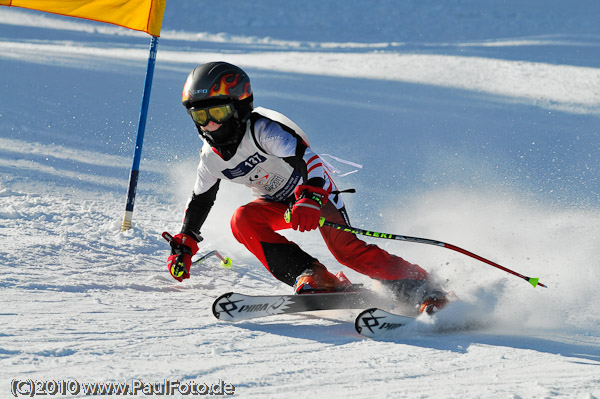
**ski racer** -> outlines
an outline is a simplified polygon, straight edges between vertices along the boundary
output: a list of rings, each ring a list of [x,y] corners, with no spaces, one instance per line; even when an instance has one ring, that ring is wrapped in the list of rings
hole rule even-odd
[[[202,240],[200,230],[214,204],[221,180],[227,180],[248,186],[259,195],[257,199],[238,208],[231,219],[231,229],[236,239],[252,252],[275,278],[293,287],[297,294],[341,291],[350,288],[351,284],[341,271],[335,276],[315,258],[277,232],[289,228],[302,232],[319,229],[323,239],[329,250],[340,263],[389,287],[400,300],[414,304],[422,311],[433,312],[446,303],[445,292],[433,288],[424,269],[378,247],[364,242],[351,233],[328,227],[319,226],[320,218],[344,225],[349,225],[349,217],[337,187],[318,154],[311,149],[305,133],[292,121],[276,111],[253,107],[253,93],[248,75],[239,67],[223,62],[213,62],[197,66],[188,76],[183,89],[182,102],[194,122],[203,141],[193,193],[187,205],[181,232],[173,237],[171,254],[167,262],[169,273],[179,282],[190,277],[191,258],[198,250],[198,243]],[[290,208],[289,224],[284,218],[284,213]]]

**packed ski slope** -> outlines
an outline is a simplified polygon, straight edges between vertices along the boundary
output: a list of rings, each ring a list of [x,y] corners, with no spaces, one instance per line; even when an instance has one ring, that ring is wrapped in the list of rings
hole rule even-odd
[[[116,27],[0,6],[0,397],[10,397],[15,380],[137,383],[184,382],[233,384],[235,396],[247,398],[313,397],[500,398],[600,398],[600,312],[598,306],[600,227],[600,25],[596,22],[600,6],[596,1],[557,2],[379,1],[372,4],[310,1],[283,5],[275,0],[214,5],[182,0],[168,2],[159,47],[132,231],[120,232],[149,44],[148,36]],[[526,282],[459,254],[426,245],[381,241],[372,241],[430,270],[469,306],[451,308],[416,328],[382,341],[363,339],[354,332],[352,321],[358,310],[283,316],[232,324],[215,320],[210,309],[213,299],[228,291],[259,294],[290,292],[290,288],[278,282],[231,236],[228,219],[236,207],[252,199],[245,188],[222,184],[216,205],[203,230],[202,252],[217,249],[234,260],[232,269],[222,269],[214,258],[197,267],[183,284],[172,280],[166,271],[167,243],[159,236],[165,230],[176,234],[193,184],[200,140],[179,99],[186,74],[199,63],[220,59],[240,65],[251,75],[257,105],[280,110],[308,132],[314,150],[363,165],[362,170],[337,179],[342,188],[356,187],[358,193],[346,197],[352,223],[358,227],[447,241],[540,280],[550,288],[533,288]],[[334,270],[343,269],[327,252],[317,233],[285,233]],[[486,326],[475,330],[455,331],[475,320]],[[354,282],[371,283],[353,271],[343,270]],[[352,166],[331,161],[343,173],[355,170]]]

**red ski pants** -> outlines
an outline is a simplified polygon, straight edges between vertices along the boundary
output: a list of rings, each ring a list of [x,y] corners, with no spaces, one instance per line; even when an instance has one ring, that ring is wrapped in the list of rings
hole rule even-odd
[[[360,273],[379,280],[391,280],[408,279],[425,280],[428,275],[424,269],[401,258],[389,253],[375,245],[369,244],[357,238],[354,234],[325,226],[318,228],[329,250],[340,263]],[[232,231],[237,240],[244,245],[260,260],[263,265],[277,277],[273,270],[285,268],[286,264],[273,264],[286,262],[270,258],[271,265],[265,255],[265,248],[273,248],[275,244],[281,244],[280,248],[296,248],[302,252],[298,247],[276,231],[290,228],[289,224],[285,222],[283,215],[287,208],[285,204],[260,198],[241,207],[236,210],[231,220]],[[341,212],[329,201],[321,210],[321,216],[332,222],[347,225]],[[300,274],[303,270],[301,266],[296,274]]]

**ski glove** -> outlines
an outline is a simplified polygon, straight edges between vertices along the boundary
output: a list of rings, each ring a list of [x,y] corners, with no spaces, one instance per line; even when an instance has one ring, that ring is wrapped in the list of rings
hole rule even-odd
[[[319,226],[320,216],[322,206],[326,204],[329,192],[321,188],[307,185],[301,185],[296,188],[294,193],[297,200],[292,207],[290,221],[292,228],[301,232],[313,230]]]
[[[198,250],[198,244],[191,236],[181,233],[172,237],[170,244],[172,249],[171,254],[168,258],[167,264],[169,272],[177,281],[181,282],[190,277],[191,258]]]

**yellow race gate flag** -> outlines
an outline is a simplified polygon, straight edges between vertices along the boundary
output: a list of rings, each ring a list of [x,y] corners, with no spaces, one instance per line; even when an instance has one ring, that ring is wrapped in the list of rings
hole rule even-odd
[[[41,0],[0,0],[0,5],[27,8],[61,15],[81,18],[118,25],[134,30],[142,31],[154,36],[160,36],[161,29],[166,0]]]

